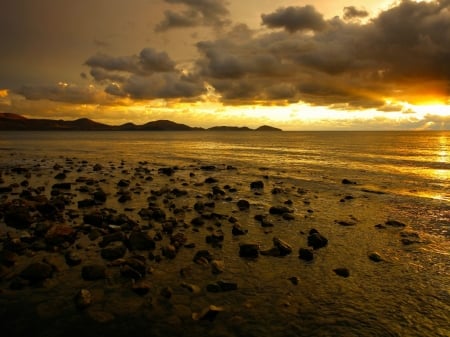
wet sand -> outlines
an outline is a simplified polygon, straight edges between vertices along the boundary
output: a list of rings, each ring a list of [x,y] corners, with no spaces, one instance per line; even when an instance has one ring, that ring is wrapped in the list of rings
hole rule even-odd
[[[445,288],[430,290],[428,275],[435,272],[436,281],[445,279],[447,265],[429,252],[435,247],[444,247],[444,240],[430,237],[412,227],[410,213],[401,211],[392,196],[358,184],[357,177],[336,177],[339,183],[331,186],[323,183],[294,180],[280,172],[261,167],[255,175],[242,168],[219,164],[160,167],[147,162],[131,163],[120,161],[100,163],[74,158],[61,158],[26,166],[3,167],[0,180],[0,315],[3,331],[10,336],[28,335],[41,336],[103,335],[118,336],[126,334],[160,336],[254,336],[409,336],[429,334],[444,336],[448,333],[448,293]],[[433,314],[428,322],[422,311]]]

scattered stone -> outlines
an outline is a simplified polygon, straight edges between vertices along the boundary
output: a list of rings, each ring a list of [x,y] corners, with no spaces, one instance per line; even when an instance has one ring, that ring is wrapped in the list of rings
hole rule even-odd
[[[46,263],[40,262],[36,262],[38,263],[32,263],[25,268],[20,274],[21,277],[31,282],[32,283],[38,283],[43,281],[48,278],[52,277],[53,271],[53,270],[52,266]]]
[[[191,222],[192,225],[198,227],[203,226],[205,224],[205,220],[201,217],[196,217],[192,219]]]
[[[129,235],[128,242],[131,250],[151,250],[155,248],[156,244],[149,231],[134,231]]]
[[[194,284],[190,284],[190,283],[183,282],[182,284],[181,282],[181,287],[185,288],[186,289],[190,292],[194,294],[200,294],[201,292],[201,291],[200,287]]]
[[[242,211],[247,210],[250,208],[250,203],[246,200],[242,199],[237,202],[238,209]]]
[[[210,306],[206,308],[200,312],[192,314],[192,318],[197,321],[199,320],[203,320],[214,321],[217,316],[219,312],[223,311],[223,308],[214,305],[210,305]]]
[[[177,251],[175,247],[173,245],[169,244],[161,248],[162,254],[164,256],[169,259],[173,259],[176,257]]]
[[[213,177],[209,177],[207,178],[206,178],[204,182],[207,184],[213,184],[218,182],[218,179],[217,179]]]
[[[347,185],[354,185],[357,183],[348,179],[344,178],[342,181],[342,184]]]
[[[92,281],[106,278],[106,267],[103,265],[97,264],[93,264],[91,265],[87,265],[83,266],[82,271],[82,278],[87,281]]]
[[[167,176],[172,176],[175,172],[176,171],[172,168],[170,167],[166,167],[164,168],[160,168],[158,169],[158,173],[163,174]]]
[[[314,257],[314,254],[312,250],[308,248],[300,248],[299,251],[299,258],[305,261],[312,261]]]
[[[54,179],[59,180],[63,180],[67,178],[66,174],[63,172],[61,172],[57,174],[54,178]]]
[[[356,225],[356,222],[343,220],[337,220],[334,222],[340,225],[345,227],[354,226]]]
[[[251,182],[250,187],[252,189],[262,189],[264,188],[264,184],[263,181],[253,181],[255,182]]]
[[[407,226],[403,223],[395,220],[389,220],[384,223],[388,226],[400,228],[406,227]]]
[[[55,225],[50,228],[45,235],[45,239],[48,245],[55,246],[60,245],[66,242],[72,244],[75,240],[76,236],[76,232],[73,227],[67,224],[58,224],[60,225]]]
[[[120,231],[116,232],[114,232],[106,235],[101,238],[103,239],[99,242],[99,246],[102,248],[106,247],[108,245],[113,242],[124,242],[126,239],[126,237],[124,233]]]
[[[133,292],[140,296],[144,296],[148,294],[150,291],[152,287],[151,283],[147,281],[143,280],[141,280],[133,284],[132,287]]]
[[[17,260],[17,254],[14,253],[14,252],[7,250],[3,249],[5,250],[0,251],[0,264],[1,264],[7,267],[11,267],[15,265]]]
[[[242,228],[242,226],[238,223],[234,223],[232,229],[232,235],[238,236],[247,234],[248,230]]]
[[[269,209],[269,213],[273,215],[282,215],[288,213],[292,213],[293,211],[289,208],[285,206],[273,206]]]
[[[211,254],[208,250],[198,250],[194,256],[193,261],[198,264],[205,264],[205,261],[207,265],[208,264],[213,260],[213,256]]]
[[[383,259],[379,253],[375,252],[372,252],[368,254],[369,259],[375,262],[379,262],[383,261]]]
[[[18,229],[25,229],[30,227],[33,221],[31,215],[27,207],[21,206],[13,206],[8,208],[4,215],[4,221],[7,226],[12,227]]]
[[[299,278],[294,276],[295,277],[291,277],[287,279],[294,285],[298,285],[299,283]]]
[[[336,274],[336,275],[346,278],[350,276],[350,273],[348,269],[346,268],[337,268],[333,270]]]
[[[167,299],[170,299],[172,297],[173,293],[173,292],[172,288],[168,287],[165,287],[161,289],[160,294],[163,297]]]
[[[214,231],[209,235],[206,236],[206,243],[212,244],[214,246],[218,246],[224,239],[224,235],[223,231],[219,229]]]
[[[328,239],[327,239],[323,236],[316,230],[315,229],[311,229],[309,233],[308,240],[308,246],[313,247],[314,250],[319,249],[325,247],[328,243]]]
[[[101,257],[107,260],[113,260],[124,257],[124,256],[126,252],[126,247],[123,242],[113,242],[101,250]]]
[[[72,184],[68,182],[65,182],[61,183],[57,183],[52,186],[52,190],[71,190],[71,186]]]
[[[234,282],[230,282],[221,280],[220,279],[217,283],[222,291],[224,292],[237,290],[238,288],[238,284]]]
[[[97,165],[96,163],[93,167],[93,171],[99,171],[103,169],[103,166],[102,165],[97,163]]]
[[[75,303],[77,308],[82,310],[88,307],[92,304],[92,295],[90,291],[86,289],[82,289],[76,294],[75,299]]]
[[[277,237],[274,237],[273,240],[274,247],[277,248],[280,254],[280,256],[284,256],[288,255],[292,253],[292,248],[289,244],[282,240]]]
[[[287,221],[291,221],[295,220],[295,216],[293,214],[289,213],[284,213],[282,216],[283,219]]]
[[[220,260],[215,260],[211,261],[211,270],[213,274],[219,274],[224,272],[225,268],[225,266],[224,261]]]
[[[89,208],[95,206],[95,200],[93,199],[84,199],[79,201],[78,200],[77,206],[78,204],[78,208]]]
[[[95,202],[98,203],[105,203],[107,199],[107,195],[104,191],[100,189],[100,190],[95,191],[92,196]]]
[[[67,251],[65,255],[65,258],[67,265],[71,266],[75,266],[81,264],[82,260],[81,255],[78,253],[74,251]]]
[[[256,258],[259,256],[260,248],[258,244],[250,243],[241,243],[239,246],[239,255],[240,257],[251,258]]]

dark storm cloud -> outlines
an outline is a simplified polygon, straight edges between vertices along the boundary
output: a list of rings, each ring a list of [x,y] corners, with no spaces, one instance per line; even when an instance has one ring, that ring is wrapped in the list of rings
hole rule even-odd
[[[69,103],[80,104],[89,104],[106,103],[99,95],[99,92],[89,87],[84,87],[72,85],[56,84],[57,85],[35,86],[23,86],[13,93],[21,95],[30,100],[41,100],[46,99],[46,100]]]
[[[139,55],[125,56],[117,57],[104,54],[98,54],[91,57],[85,62],[86,65],[94,69],[99,68],[108,71],[127,72],[137,74],[150,74],[154,72],[168,72],[174,70],[175,62],[171,60],[167,53],[163,52],[158,52],[151,48],[143,48]]]
[[[198,72],[222,95],[224,101],[229,104],[250,103],[279,98],[298,99],[314,104],[335,107],[344,106],[348,109],[375,108],[385,109],[384,96],[405,100],[426,92],[448,98],[450,93],[450,0],[429,3],[405,0],[381,13],[366,24],[350,21],[344,21],[337,17],[324,21],[313,7],[306,8],[279,9],[273,13],[262,16],[263,24],[271,28],[284,27],[284,31],[260,35],[250,34],[230,34],[214,41],[201,42],[196,45],[202,57],[197,61]],[[301,16],[315,18],[315,20],[299,20]],[[308,29],[315,30],[313,34],[307,32]]]
[[[178,5],[176,4],[184,5],[188,9],[177,12],[170,10],[165,11],[164,18],[155,28],[156,31],[162,32],[174,28],[205,26],[221,27],[229,22],[228,18],[229,14],[227,7],[227,2],[223,0],[164,0],[168,3]]]
[[[368,16],[369,14],[366,10],[362,9],[357,9],[356,7],[352,6],[348,6],[343,9],[344,14],[343,18],[346,20],[350,20],[356,18],[364,18]]]
[[[319,31],[324,29],[326,25],[322,15],[311,5],[309,5],[302,7],[293,7],[279,8],[276,12],[269,14],[262,14],[262,23],[270,28],[283,28],[292,33],[292,32],[310,30],[315,31]]]

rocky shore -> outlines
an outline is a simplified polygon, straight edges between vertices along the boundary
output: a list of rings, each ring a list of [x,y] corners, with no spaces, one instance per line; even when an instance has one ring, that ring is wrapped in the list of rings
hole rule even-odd
[[[98,163],[75,158],[60,158],[50,162],[45,160],[26,166],[2,167],[0,177],[0,295],[2,330],[12,335],[26,334],[36,328],[39,336],[90,334],[101,332],[116,333],[144,328],[158,336],[166,332],[173,335],[254,335],[276,335],[276,323],[269,323],[264,333],[254,329],[257,322],[261,327],[269,316],[283,326],[302,313],[318,311],[328,301],[338,302],[366,281],[376,288],[384,286],[379,276],[390,272],[395,259],[408,259],[408,249],[427,244],[426,239],[406,225],[403,217],[393,218],[392,213],[380,211],[386,196],[363,189],[350,177],[342,177],[336,188],[328,189],[306,182],[300,186],[264,168],[255,176],[243,175],[240,168],[220,164],[158,167],[147,162],[129,163],[123,161]],[[406,250],[403,257],[395,256]]]

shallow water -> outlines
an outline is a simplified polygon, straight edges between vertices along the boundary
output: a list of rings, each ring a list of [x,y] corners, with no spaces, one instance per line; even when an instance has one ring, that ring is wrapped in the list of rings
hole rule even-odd
[[[112,336],[145,334],[160,336],[450,336],[450,241],[449,169],[450,133],[215,133],[211,132],[175,133],[123,133],[119,132],[87,133],[14,133],[0,134],[0,165],[5,183],[19,182],[24,178],[8,172],[12,166],[33,167],[31,180],[35,186],[46,186],[48,194],[55,174],[52,168],[55,163],[72,167],[66,180],[71,181],[84,175],[101,180],[100,186],[111,196],[105,206],[123,212],[128,208],[135,209],[126,215],[145,225],[136,212],[146,206],[150,191],[166,186],[189,190],[188,196],[172,200],[179,207],[189,209],[181,220],[188,224],[196,214],[191,207],[199,200],[206,200],[212,186],[202,183],[209,176],[217,177],[222,188],[226,183],[238,190],[227,194],[232,200],[217,199],[215,212],[234,216],[248,231],[247,236],[231,236],[231,224],[226,220],[220,221],[226,238],[221,248],[213,248],[205,242],[205,237],[215,225],[214,220],[195,231],[190,228],[178,228],[196,245],[195,249],[182,248],[175,260],[163,259],[160,263],[149,262],[154,271],[146,277],[153,285],[150,295],[141,298],[129,290],[129,280],[122,279],[117,269],[111,268],[107,281],[85,282],[80,277],[80,266],[63,269],[41,288],[29,288],[19,291],[9,291],[7,282],[2,282],[0,318],[12,335],[34,332],[39,336],[108,334]],[[240,259],[238,252],[239,242],[257,242],[264,248],[270,248],[275,235],[292,245],[294,252],[285,257],[260,256],[257,260]],[[282,204],[289,199],[293,202],[295,220],[288,221],[270,215],[275,227],[263,229],[253,218],[255,214],[267,213],[270,206]],[[316,251],[314,262],[299,261],[297,250],[306,246],[306,233],[315,227],[329,239],[329,245]],[[226,264],[224,274],[212,275],[210,269],[192,263],[193,254],[200,249],[207,249]],[[142,189],[127,204],[120,204],[115,197],[117,180],[127,178]],[[73,306],[73,296],[81,287],[88,287],[94,295],[94,304],[83,313]],[[192,314],[211,304],[225,308],[213,322],[193,321]],[[222,279],[238,283],[238,290],[224,293],[208,293],[206,285]],[[202,288],[201,294],[192,294],[181,287],[180,267],[193,269],[188,281]],[[85,261],[100,261],[97,244],[82,236],[80,240],[85,248]],[[407,224],[407,229],[388,228],[379,230],[373,226],[394,218]],[[421,242],[405,246],[401,243],[402,231],[416,232]],[[157,174],[158,167],[177,164],[179,169],[171,179]],[[154,179],[150,183],[134,172],[138,166],[148,166]],[[250,182],[261,179],[265,182],[264,192],[258,195],[249,189]],[[238,199],[250,200],[251,210],[240,212],[235,205]],[[159,291],[166,286],[173,288],[173,296],[169,301],[159,297]],[[350,278],[339,277],[332,270],[343,266],[350,270]],[[385,261],[376,263],[368,259],[368,253],[379,252]],[[217,165],[214,171],[200,171],[199,165]],[[104,164],[102,172],[91,172],[94,163]],[[86,195],[74,195],[72,209]],[[336,221],[353,221],[355,226],[340,226]],[[341,185],[344,178],[356,181],[357,185]],[[272,187],[282,188],[283,193],[272,195]],[[290,277],[298,277],[298,286],[288,281]],[[10,229],[0,224],[2,236]],[[342,203],[341,198],[349,195],[354,198]],[[73,164],[66,165],[65,158],[73,158]],[[227,170],[227,165],[234,165],[237,170]],[[74,226],[81,224],[81,219],[74,219]],[[43,256],[38,254],[30,259],[40,260]],[[30,258],[22,256],[19,265]],[[166,237],[157,248],[168,242]]]

